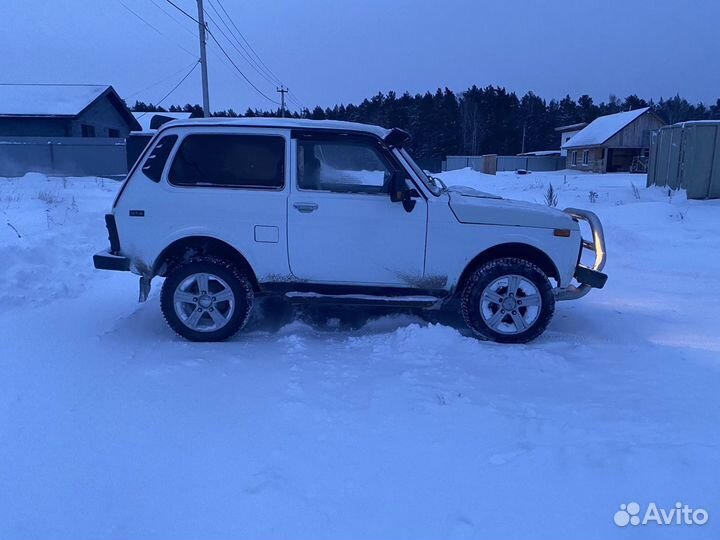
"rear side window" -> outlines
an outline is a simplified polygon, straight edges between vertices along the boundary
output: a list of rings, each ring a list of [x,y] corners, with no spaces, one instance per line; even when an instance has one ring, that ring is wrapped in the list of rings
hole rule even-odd
[[[166,163],[173,147],[178,138],[177,135],[169,135],[162,138],[155,146],[146,160],[142,170],[146,176],[155,182],[159,182]]]
[[[210,186],[273,189],[283,188],[284,180],[285,141],[282,137],[270,136],[233,135],[212,134],[201,135],[188,135],[182,142],[172,164],[169,174],[169,180],[172,184],[188,186]]]

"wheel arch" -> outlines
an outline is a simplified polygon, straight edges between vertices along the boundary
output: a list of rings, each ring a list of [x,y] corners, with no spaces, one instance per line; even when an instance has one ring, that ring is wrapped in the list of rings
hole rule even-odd
[[[234,247],[226,242],[210,236],[194,235],[177,239],[163,249],[156,259],[153,265],[153,275],[166,276],[168,271],[180,262],[195,256],[215,256],[232,262],[245,272],[250,280],[255,292],[259,290],[258,280],[252,266],[244,255]]]
[[[460,291],[472,273],[481,265],[485,263],[499,258],[510,257],[519,258],[532,263],[539,267],[548,277],[560,282],[560,274],[556,265],[551,258],[544,252],[538,248],[529,244],[517,242],[501,244],[491,247],[475,256],[465,267],[455,287],[456,293]]]

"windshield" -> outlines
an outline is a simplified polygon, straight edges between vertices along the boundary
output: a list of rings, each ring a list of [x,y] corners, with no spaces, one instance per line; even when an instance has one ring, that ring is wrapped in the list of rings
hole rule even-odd
[[[400,153],[415,173],[430,191],[433,195],[438,196],[442,193],[444,186],[440,180],[426,174],[416,163],[405,149],[399,149]]]

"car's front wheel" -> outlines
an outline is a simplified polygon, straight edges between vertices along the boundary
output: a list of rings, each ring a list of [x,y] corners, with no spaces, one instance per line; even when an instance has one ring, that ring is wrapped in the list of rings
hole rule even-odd
[[[506,343],[525,343],[540,336],[548,325],[554,313],[555,303],[551,285],[547,277],[540,268],[526,260],[508,257],[487,262],[476,269],[467,281],[461,292],[461,310],[465,322],[476,335],[482,339]]]
[[[192,341],[220,341],[232,336],[246,324],[253,304],[253,290],[249,279],[234,265],[227,261],[211,257],[202,257],[185,262],[170,271],[163,285],[161,293],[161,308],[168,325],[181,336]]]

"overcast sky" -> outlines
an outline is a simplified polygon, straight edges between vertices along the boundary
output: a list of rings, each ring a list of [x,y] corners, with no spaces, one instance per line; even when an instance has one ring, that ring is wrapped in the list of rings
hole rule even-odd
[[[446,86],[458,92],[472,85],[500,85],[520,94],[530,90],[547,99],[589,94],[599,103],[613,93],[621,97],[634,93],[646,98],[668,97],[678,93],[690,100],[714,103],[720,96],[720,0],[491,0],[206,0],[206,10],[229,36],[213,8],[222,4],[263,61],[292,90],[298,101],[307,106],[357,102],[380,91],[419,92]],[[139,99],[156,103],[186,75],[198,54],[197,26],[164,0],[3,0],[3,29],[0,33],[0,82],[112,84],[130,104]],[[244,111],[247,107],[274,107],[246,84],[211,40],[209,55],[211,108]],[[277,100],[276,86],[260,76],[209,20],[209,26],[242,71],[268,96]],[[200,72],[197,68],[164,104],[201,102]],[[173,0],[191,14],[197,16],[196,0]]]

